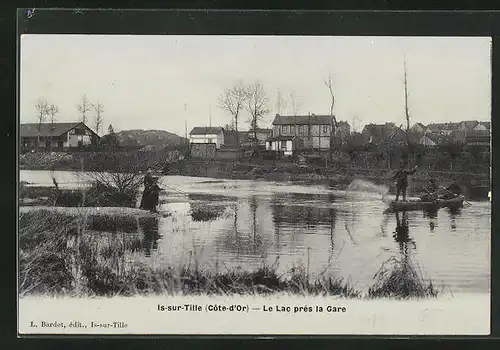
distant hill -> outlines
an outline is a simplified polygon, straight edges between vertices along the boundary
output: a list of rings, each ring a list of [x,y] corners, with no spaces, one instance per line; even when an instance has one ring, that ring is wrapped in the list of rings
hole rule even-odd
[[[142,130],[137,129],[133,130],[125,130],[115,133],[120,143],[125,146],[151,146],[155,148],[158,148],[166,146],[176,146],[182,144],[186,139],[176,134],[172,133],[162,130]]]

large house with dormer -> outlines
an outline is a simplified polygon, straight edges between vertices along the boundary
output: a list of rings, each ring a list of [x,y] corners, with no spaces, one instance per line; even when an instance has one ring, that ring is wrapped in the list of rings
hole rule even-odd
[[[305,115],[276,115],[272,123],[272,136],[266,140],[266,150],[279,152],[285,155],[291,155],[296,151],[325,151],[330,150],[333,126],[333,117],[329,115],[317,115],[313,114]]]

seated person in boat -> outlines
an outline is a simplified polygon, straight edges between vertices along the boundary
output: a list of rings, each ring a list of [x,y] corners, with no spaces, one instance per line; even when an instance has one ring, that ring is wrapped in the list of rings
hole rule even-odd
[[[406,170],[404,165],[402,164],[400,168],[395,174],[392,178],[394,180],[395,178],[397,187],[397,192],[395,201],[398,201],[400,193],[403,197],[403,201],[406,201],[406,192],[408,184],[408,175],[412,175],[416,172],[417,166],[416,166],[411,170]]]
[[[429,184],[426,186],[422,186],[424,190],[426,193],[425,194],[421,196],[421,201],[424,202],[431,202],[435,201],[440,198],[438,195],[438,191],[439,189],[436,183],[435,179],[430,179]]]
[[[462,192],[461,188],[457,184],[453,183],[447,187],[443,187],[444,193],[442,196],[443,199],[449,199],[454,198],[461,194]]]

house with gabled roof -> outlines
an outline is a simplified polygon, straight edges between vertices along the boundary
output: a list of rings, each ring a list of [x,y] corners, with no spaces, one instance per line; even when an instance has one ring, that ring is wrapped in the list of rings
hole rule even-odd
[[[415,123],[410,129],[410,130],[412,133],[421,134],[425,132],[426,128],[426,126],[419,122],[417,123]]]
[[[366,143],[373,144],[377,144],[385,142],[389,140],[396,141],[404,141],[404,131],[393,122],[387,122],[384,124],[375,124],[371,123],[364,126],[362,133]]]
[[[313,114],[305,115],[276,115],[272,123],[273,127],[273,131],[272,136],[266,142],[266,149],[269,150],[280,152],[286,155],[291,155],[295,151],[325,151],[330,150],[333,126],[333,117],[329,115],[317,115]]]
[[[474,130],[479,131],[489,131],[491,127],[491,122],[478,122],[478,123],[474,128]]]
[[[189,140],[191,144],[215,144],[215,148],[218,149],[224,144],[224,129],[221,127],[194,127],[189,134]]]
[[[33,149],[37,148],[50,149],[79,148],[98,144],[101,138],[90,128],[85,124],[81,122],[70,122],[68,123],[26,123],[20,125],[20,137],[22,149]]]

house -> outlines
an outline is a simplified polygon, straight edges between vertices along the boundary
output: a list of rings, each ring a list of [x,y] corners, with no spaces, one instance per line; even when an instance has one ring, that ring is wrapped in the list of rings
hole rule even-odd
[[[41,148],[50,149],[79,148],[99,144],[100,138],[95,132],[82,122],[72,122],[70,123],[29,123],[20,125],[20,131],[21,149],[28,149]]]
[[[410,128],[410,130],[411,132],[417,134],[423,134],[425,132],[426,128],[426,126],[419,122],[415,124]]]
[[[433,123],[429,124],[424,132],[426,134],[436,134],[448,136],[452,134],[455,131],[460,131],[460,127],[461,123],[455,123],[449,122],[447,123]]]
[[[401,128],[397,126],[392,122],[388,122],[384,124],[368,124],[363,128],[362,133],[364,137],[366,143],[377,144],[385,142],[391,140],[397,142],[404,142],[404,132]]]
[[[330,142],[333,125],[333,118],[328,115],[314,115],[316,114],[294,116],[288,115],[282,115],[276,114],[273,124],[273,129],[272,137],[266,141],[266,150],[281,151],[288,154],[296,150],[314,150],[323,151],[330,150]]]
[[[490,132],[487,130],[473,130],[466,133],[465,138],[467,145],[478,146],[490,146],[491,139],[490,138]]]
[[[221,127],[194,127],[191,131],[189,135],[189,140],[191,144],[215,144],[216,149],[220,149],[221,146],[224,145],[224,129]]]
[[[419,144],[423,145],[427,147],[433,147],[437,145],[438,145],[438,141],[432,136],[427,134],[423,136],[422,136],[419,141]]]
[[[255,142],[256,139],[258,145],[261,146],[265,146],[266,142],[266,140],[273,136],[273,129],[262,128],[258,128],[254,131],[255,130],[249,130],[248,133],[248,141],[253,145]]]
[[[279,152],[285,156],[289,156],[293,155],[293,153],[297,148],[295,147],[297,140],[297,136],[274,136],[266,140],[266,150],[270,151]]]
[[[473,130],[480,131],[489,131],[491,127],[491,122],[478,122],[478,123],[474,128]]]
[[[467,133],[474,130],[474,128],[480,123],[477,121],[464,121],[460,122],[458,130]]]

